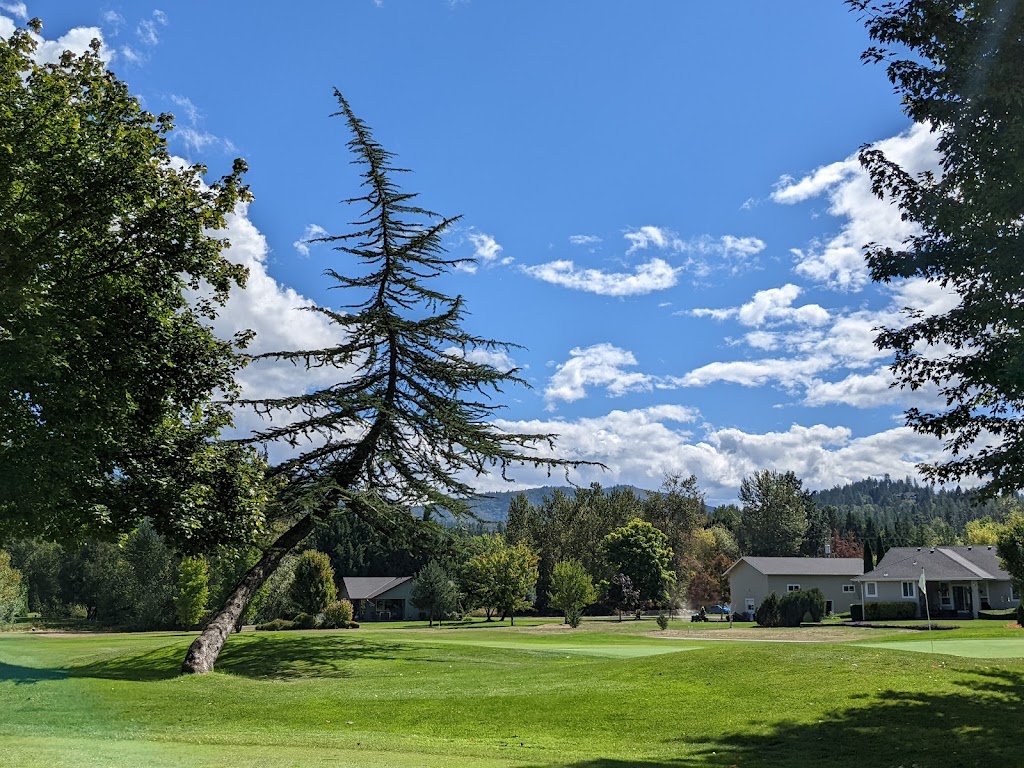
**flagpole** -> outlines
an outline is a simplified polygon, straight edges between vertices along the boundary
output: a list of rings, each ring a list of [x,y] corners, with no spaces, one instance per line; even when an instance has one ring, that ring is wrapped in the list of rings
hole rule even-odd
[[[934,653],[934,641],[932,631],[933,629],[930,618],[930,606],[927,596],[925,572],[923,566],[919,582],[919,586],[921,591],[924,596],[928,626],[929,636],[931,648],[931,652]]]

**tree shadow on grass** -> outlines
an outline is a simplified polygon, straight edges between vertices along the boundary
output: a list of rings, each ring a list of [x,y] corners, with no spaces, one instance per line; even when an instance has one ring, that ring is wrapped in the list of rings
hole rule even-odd
[[[313,635],[287,633],[247,634],[230,637],[216,664],[216,671],[257,679],[339,678],[351,676],[353,661],[368,659],[388,661],[398,659],[429,661],[429,648],[364,640],[335,634]],[[68,668],[65,676],[144,682],[170,679],[178,676],[187,647],[177,643],[146,651],[122,654],[101,660]]]
[[[56,669],[40,669],[8,664],[0,662],[0,683],[7,682],[13,682],[18,685],[31,684],[55,680],[65,680],[68,676],[68,671]]]
[[[1024,673],[1007,670],[976,671],[954,683],[960,689],[952,694],[885,690],[860,697],[861,704],[834,713],[818,723],[781,722],[762,733],[735,733],[719,738],[713,746],[702,748],[692,762],[678,765],[739,766],[746,768],[789,768],[795,766],[828,765],[832,768],[862,768],[867,765],[880,767],[954,768],[958,766],[1005,766],[1021,764],[1018,725],[1024,697]]]

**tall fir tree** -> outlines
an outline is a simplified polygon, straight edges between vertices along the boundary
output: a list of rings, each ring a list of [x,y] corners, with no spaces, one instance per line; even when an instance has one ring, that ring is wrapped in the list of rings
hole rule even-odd
[[[316,306],[308,308],[332,321],[338,331],[337,345],[323,349],[278,352],[264,356],[310,368],[338,368],[338,381],[333,385],[290,397],[250,402],[260,413],[282,417],[255,436],[254,441],[288,443],[297,452],[272,471],[285,482],[278,502],[288,516],[286,529],[243,578],[189,650],[181,670],[190,673],[210,671],[230,631],[236,625],[252,595],[285,557],[314,530],[316,524],[342,505],[382,530],[394,530],[415,523],[409,510],[412,505],[437,505],[457,514],[469,511],[465,500],[475,494],[470,478],[485,473],[503,474],[510,466],[522,463],[549,467],[574,465],[536,449],[553,447],[553,435],[509,433],[490,422],[498,407],[490,397],[507,385],[525,384],[515,370],[502,370],[476,360],[473,351],[508,351],[511,345],[471,334],[463,328],[465,312],[462,298],[449,296],[435,288],[436,279],[466,260],[447,256],[441,240],[454,221],[412,204],[416,195],[402,191],[392,178],[401,171],[336,89],[339,113],[353,136],[347,144],[361,170],[363,194],[346,201],[363,209],[351,233],[321,238],[355,262],[326,273],[354,302],[338,310]]]

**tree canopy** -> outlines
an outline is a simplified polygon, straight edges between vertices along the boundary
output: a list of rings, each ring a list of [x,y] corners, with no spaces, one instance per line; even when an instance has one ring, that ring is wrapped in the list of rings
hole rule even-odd
[[[245,335],[222,341],[208,326],[232,286],[244,284],[246,270],[224,258],[225,241],[218,233],[236,204],[249,198],[241,160],[220,181],[204,182],[205,167],[183,166],[168,154],[166,136],[173,129],[172,116],[147,113],[122,81],[105,69],[97,42],[81,56],[66,51],[56,63],[36,63],[36,39],[23,29],[0,41],[0,293],[0,539],[37,535],[59,540],[127,533],[146,517],[181,548],[195,550],[251,536],[262,524],[261,465],[251,451],[213,439],[231,421],[227,408],[212,401],[214,393],[231,394]]]
[[[945,407],[928,410],[910,408],[906,420],[916,431],[941,438],[951,457],[925,468],[930,477],[941,482],[975,475],[986,480],[985,490],[992,494],[1024,488],[1024,274],[1021,269],[1021,238],[1024,225],[1024,113],[1020,101],[1024,86],[1024,6],[1014,0],[901,0],[897,2],[847,0],[864,18],[874,45],[863,54],[864,61],[883,63],[909,117],[935,131],[941,171],[914,176],[875,147],[862,150],[860,157],[877,195],[890,197],[919,231],[896,248],[873,244],[866,248],[872,279],[885,282],[915,278],[931,280],[960,298],[953,308],[933,314],[910,310],[903,323],[882,329],[875,344],[894,353],[893,372],[901,388],[935,388]]]
[[[747,554],[761,556],[795,556],[799,554],[807,526],[806,503],[801,482],[792,471],[783,473],[771,470],[759,470],[741,481],[739,496],[742,505],[741,520],[742,549]]]

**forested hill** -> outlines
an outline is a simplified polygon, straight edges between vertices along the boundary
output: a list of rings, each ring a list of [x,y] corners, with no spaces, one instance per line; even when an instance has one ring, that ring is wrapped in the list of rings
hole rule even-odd
[[[975,493],[958,488],[947,490],[920,484],[912,479],[893,480],[887,476],[881,479],[871,478],[812,493],[818,507],[835,507],[841,522],[849,513],[863,521],[873,520],[879,529],[891,528],[901,516],[910,523],[922,524],[938,518],[947,521],[954,530],[961,531],[967,521],[990,515],[994,518],[1002,516],[1000,501],[980,501]]]
[[[995,501],[979,502],[975,493],[958,488],[947,490],[919,483],[910,478],[896,480],[886,477],[866,479],[824,490],[816,491],[812,494],[818,507],[834,507],[841,528],[849,515],[856,519],[858,528],[862,528],[868,520],[872,520],[876,529],[892,528],[901,516],[907,523],[920,524],[939,518],[949,523],[955,530],[960,531],[967,521],[990,515],[997,519],[1002,516],[1000,504]],[[539,506],[544,497],[559,491],[571,497],[576,493],[571,486],[546,486],[522,491],[497,492],[471,502],[471,507],[483,522],[505,522],[510,501],[520,493],[524,494],[532,505]],[[604,489],[608,492],[616,488],[631,489],[639,498],[644,498],[650,491],[630,486],[612,486]],[[708,507],[709,514],[714,510]]]
[[[474,500],[469,504],[481,521],[496,522],[502,522],[506,521],[509,504],[513,498],[521,493],[526,496],[530,504],[539,507],[545,496],[551,496],[555,491],[559,491],[571,497],[575,495],[574,487],[564,486],[546,486],[520,491],[514,491],[490,493],[487,497]],[[615,485],[603,489],[607,492],[617,489],[630,489],[642,500],[650,491],[630,486]]]

